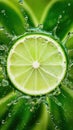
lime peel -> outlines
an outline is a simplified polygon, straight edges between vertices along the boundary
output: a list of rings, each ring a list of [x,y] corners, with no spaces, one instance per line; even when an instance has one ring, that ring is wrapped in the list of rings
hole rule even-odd
[[[64,50],[61,45],[49,36],[44,34],[39,34],[40,33],[36,34],[30,34],[25,36],[21,38],[17,41],[15,43],[9,53],[7,63],[7,72],[10,79],[16,88],[22,92],[31,95],[43,95],[52,91],[60,84],[64,77],[66,73],[67,65],[67,61],[66,56]]]

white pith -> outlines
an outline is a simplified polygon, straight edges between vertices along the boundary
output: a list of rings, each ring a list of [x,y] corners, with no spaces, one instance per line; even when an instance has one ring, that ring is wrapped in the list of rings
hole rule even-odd
[[[32,65],[34,69],[38,69],[40,67],[40,63],[38,61],[34,61]]]

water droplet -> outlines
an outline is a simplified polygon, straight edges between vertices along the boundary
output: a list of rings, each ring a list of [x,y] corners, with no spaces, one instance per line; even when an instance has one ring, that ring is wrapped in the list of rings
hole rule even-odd
[[[6,50],[5,49],[3,45],[0,45],[0,51]]]
[[[53,34],[56,39],[57,37],[56,33],[58,26],[58,22],[57,24],[52,31]]]
[[[18,0],[19,4],[23,4],[23,0],[19,0],[19,2]]]
[[[58,130],[59,129],[58,126],[55,126],[55,130]]]
[[[1,13],[5,15],[6,15],[6,11],[5,10],[1,10]]]
[[[73,32],[68,32],[68,34],[65,38],[63,42],[63,45],[67,44],[68,40],[73,36]]]
[[[8,117],[11,117],[11,113],[10,114],[9,112]]]
[[[2,120],[2,124],[5,124],[5,120]]]
[[[15,101],[12,101],[8,103],[7,106],[9,106],[13,105],[13,102]]]
[[[14,36],[12,35],[6,31],[5,34],[6,34],[8,38],[12,38]]]
[[[27,23],[28,17],[29,16],[25,16],[25,19]]]
[[[5,87],[9,85],[9,82],[7,80],[3,79],[2,82],[2,86]]]
[[[34,111],[34,107],[33,106],[30,110],[30,112],[33,112]]]
[[[63,15],[65,12],[65,10],[63,10]]]
[[[29,25],[27,22],[25,29],[27,30],[25,31],[28,31]]]
[[[71,6],[71,3],[68,3],[68,6]]]
[[[47,100],[44,100],[43,102],[46,106],[47,112],[49,112],[49,104]]]
[[[60,94],[61,92],[59,87],[57,88],[56,88],[52,94],[52,95],[56,96]]]
[[[28,16],[26,15],[24,18],[25,23],[24,21],[24,28],[27,29],[25,30],[29,32],[30,29],[29,28],[28,20]]]
[[[62,17],[62,15],[59,15],[59,19],[63,18]]]
[[[25,94],[22,98],[26,99],[30,99],[30,96],[26,95]]]
[[[62,18],[62,17],[61,13],[58,17],[57,23],[53,30],[52,31],[55,38],[55,39],[59,39],[57,36],[56,32],[58,28]]]
[[[1,63],[4,67],[6,65],[6,61],[5,57],[1,57]]]
[[[43,29],[43,24],[39,24],[37,27],[37,28],[42,29]]]
[[[4,27],[0,27],[0,31],[3,31],[4,29]]]
[[[17,104],[17,101],[16,101],[12,104],[15,105]]]
[[[0,72],[2,72],[2,67],[0,65]]]
[[[12,103],[8,103],[7,106],[10,106],[11,104]]]
[[[18,38],[15,34],[12,38],[12,41],[16,40]]]
[[[62,17],[62,15],[59,15],[57,23],[57,27],[58,29],[58,25],[61,21]]]

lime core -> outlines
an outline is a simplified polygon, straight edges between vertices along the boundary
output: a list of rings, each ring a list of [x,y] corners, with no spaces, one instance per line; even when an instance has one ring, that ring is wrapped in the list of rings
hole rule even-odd
[[[33,66],[34,69],[38,69],[40,66],[39,62],[38,61],[34,61],[32,66]]]

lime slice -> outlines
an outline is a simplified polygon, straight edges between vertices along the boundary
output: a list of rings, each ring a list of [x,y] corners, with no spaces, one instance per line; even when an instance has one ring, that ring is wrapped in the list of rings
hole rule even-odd
[[[8,56],[7,65],[7,71],[10,79],[16,88],[22,92],[31,95],[42,95],[50,92],[56,88],[60,83],[61,81],[64,77],[66,72],[67,64],[66,56],[64,51],[61,45],[54,40],[48,36],[44,34],[29,34],[31,35],[27,35],[21,38],[17,41],[16,42],[13,46]]]

